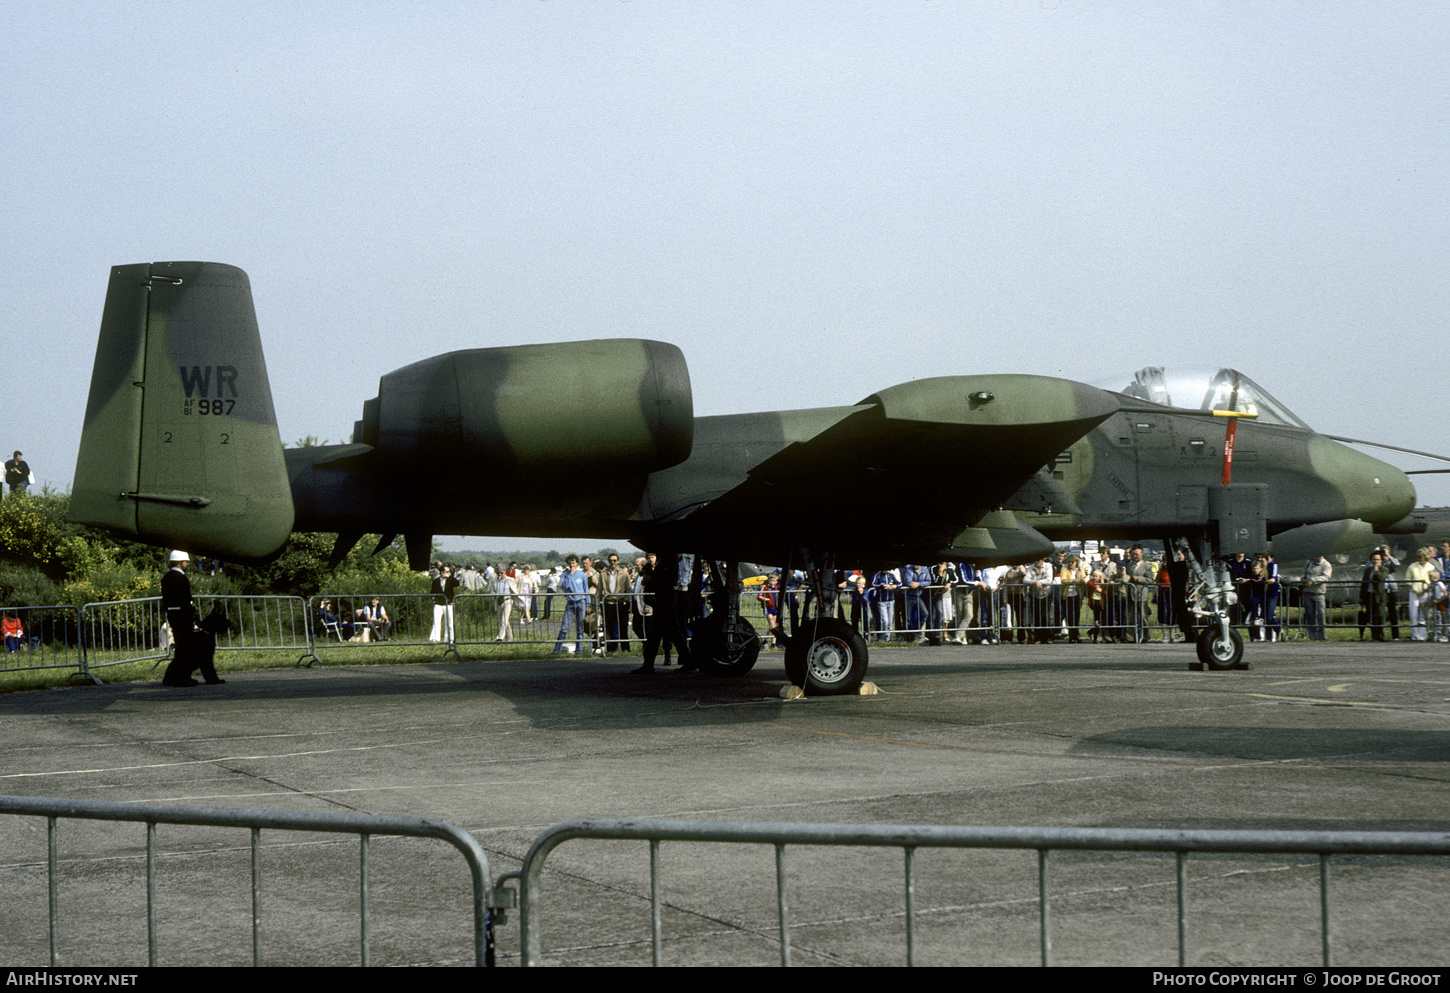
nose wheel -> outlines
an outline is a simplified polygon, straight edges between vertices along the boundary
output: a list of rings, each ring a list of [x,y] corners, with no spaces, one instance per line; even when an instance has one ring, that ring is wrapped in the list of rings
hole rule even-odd
[[[1204,624],[1196,638],[1196,651],[1200,664],[1210,670],[1224,670],[1248,667],[1243,663],[1244,643],[1241,635],[1230,623],[1230,609],[1237,601],[1227,569],[1220,565],[1214,566],[1215,558],[1209,557],[1202,565],[1187,540],[1179,537],[1174,544],[1183,553],[1196,582],[1186,601],[1192,614]]]
[[[1196,642],[1197,655],[1202,663],[1210,669],[1215,670],[1231,669],[1241,664],[1245,650],[1242,637],[1236,629],[1222,625],[1213,625],[1203,630],[1199,635]]]

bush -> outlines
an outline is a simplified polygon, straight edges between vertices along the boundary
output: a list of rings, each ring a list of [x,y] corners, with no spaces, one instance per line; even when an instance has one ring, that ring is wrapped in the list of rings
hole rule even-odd
[[[143,574],[133,566],[109,564],[94,568],[82,578],[65,584],[64,589],[64,601],[78,606],[90,603],[144,599],[161,595],[159,578]]]
[[[38,569],[13,566],[0,566],[0,604],[7,606],[50,606],[65,602],[61,589]]]
[[[56,561],[56,549],[61,536],[67,500],[62,501],[55,497],[10,494],[0,501],[0,558],[17,565],[38,568],[47,566]]]

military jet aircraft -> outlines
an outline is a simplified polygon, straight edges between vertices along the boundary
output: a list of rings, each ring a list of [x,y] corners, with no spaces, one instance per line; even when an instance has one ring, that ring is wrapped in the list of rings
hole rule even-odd
[[[1179,397],[1114,392],[1058,378],[1010,374],[929,378],[886,388],[854,405],[695,418],[685,359],[676,347],[659,341],[616,339],[475,349],[440,355],[385,374],[346,445],[284,449],[278,434],[247,275],[217,263],[169,262],[118,266],[111,273],[71,501],[71,519],[161,544],[243,562],[275,555],[293,530],[338,533],[337,560],[365,533],[403,534],[413,566],[423,568],[435,533],[614,537],[663,553],[686,551],[720,564],[717,574],[737,578],[739,560],[770,561],[804,569],[822,604],[824,577],[839,564],[866,568],[912,561],[1021,562],[1050,553],[1054,536],[1106,525],[1117,533],[1193,537],[1205,558],[1264,540],[1276,528],[1329,520],[1396,521],[1413,508],[1414,490],[1400,470],[1321,438],[1287,412],[1241,428],[1239,481],[1215,485],[1207,409],[1170,407]],[[867,645],[848,625],[820,611],[789,633],[785,662],[791,680],[815,693],[850,693],[867,672]],[[760,642],[728,588],[694,646],[708,671],[743,674],[755,663]],[[1223,620],[1216,650],[1223,662],[1238,637]]]

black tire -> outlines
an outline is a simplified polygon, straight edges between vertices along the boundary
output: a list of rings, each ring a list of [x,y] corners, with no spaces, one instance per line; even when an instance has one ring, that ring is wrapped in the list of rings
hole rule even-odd
[[[822,619],[803,623],[799,631],[793,634],[785,654],[786,674],[794,685],[802,687],[808,695],[840,695],[854,693],[860,686],[867,670],[868,654],[865,640],[847,623],[838,619]]]
[[[1199,658],[1209,669],[1216,670],[1230,669],[1241,662],[1244,654],[1244,644],[1241,636],[1237,630],[1229,627],[1229,638],[1224,640],[1221,627],[1213,626],[1199,631],[1196,643],[1196,650]]]
[[[736,621],[732,636],[727,638],[721,630],[709,630],[697,635],[691,642],[691,657],[703,675],[737,677],[748,673],[756,663],[760,649],[760,641],[752,625],[748,620],[741,618]]]
[[[807,646],[806,635],[800,630],[788,640],[784,652],[784,661],[787,677],[793,686],[804,688],[805,683],[805,654]]]

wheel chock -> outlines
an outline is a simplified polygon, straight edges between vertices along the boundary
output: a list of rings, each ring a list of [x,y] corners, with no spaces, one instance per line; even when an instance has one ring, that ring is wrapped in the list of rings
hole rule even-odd
[[[779,695],[783,700],[807,699],[807,695],[804,688],[789,684],[780,690]],[[880,691],[876,684],[868,681],[862,683],[855,693],[863,696],[878,695]]]

